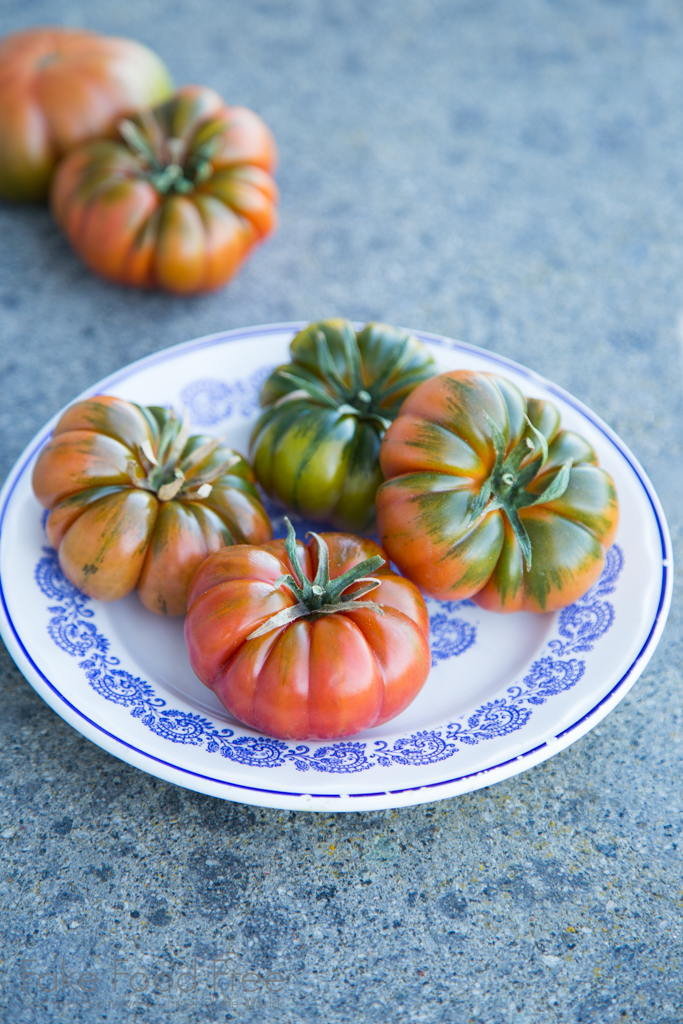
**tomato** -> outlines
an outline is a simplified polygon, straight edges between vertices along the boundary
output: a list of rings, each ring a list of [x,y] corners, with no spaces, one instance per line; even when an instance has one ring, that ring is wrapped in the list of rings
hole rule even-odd
[[[375,493],[383,478],[377,457],[382,436],[412,388],[437,370],[427,348],[408,332],[380,323],[370,323],[357,334],[347,320],[333,319],[311,324],[293,338],[290,346],[291,363],[278,367],[264,383],[259,400],[265,408],[254,429],[250,450],[257,478],[267,493],[306,518],[325,520],[343,529],[362,530],[373,521]]]
[[[398,567],[426,593],[439,599],[454,600],[471,597],[479,605],[495,611],[553,611],[580,598],[599,576],[618,524],[617,496],[610,476],[598,466],[595,452],[584,438],[560,427],[559,411],[549,402],[525,398],[514,384],[500,376],[457,370],[431,379],[415,390],[404,403],[399,416],[385,436],[379,457],[387,480],[376,497],[379,538]]]
[[[0,41],[0,196],[14,201],[38,201],[46,199],[55,165],[63,155],[85,140],[111,135],[119,118],[125,113],[160,102],[172,92],[170,75],[159,57],[141,43],[71,28],[36,28],[10,34]]]
[[[77,148],[59,165],[50,195],[53,213],[76,251],[90,268],[116,283],[165,289],[182,294],[218,288],[231,278],[252,248],[275,228],[277,191],[272,175],[276,160],[276,148],[270,130],[256,114],[244,108],[228,107],[213,89],[187,85],[165,103],[119,122],[120,141],[99,140]]]
[[[189,438],[187,427],[169,409],[139,406],[111,396],[99,396],[75,404],[62,415],[49,442],[38,456],[33,475],[33,489],[40,503],[50,510],[46,524],[47,538],[58,551],[60,566],[69,580],[89,596],[106,601],[119,599],[137,588],[142,603],[153,612],[178,616],[186,611],[188,588],[195,570],[209,554],[228,544],[260,543],[272,537],[270,522],[255,490],[253,472],[243,458],[220,441],[200,434]]]
[[[313,535],[306,546],[297,542],[288,520],[288,538],[256,547],[238,546],[221,550],[202,564],[190,587],[185,633],[192,669],[237,719],[258,730],[282,739],[328,739],[347,736],[387,721],[405,709],[423,686],[430,668],[427,609],[416,587],[390,570],[380,547],[368,539],[340,533]]]

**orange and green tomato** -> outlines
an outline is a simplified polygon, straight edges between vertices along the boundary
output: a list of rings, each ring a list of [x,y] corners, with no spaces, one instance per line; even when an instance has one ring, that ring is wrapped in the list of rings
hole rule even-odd
[[[91,269],[116,283],[144,287],[157,287],[181,294],[212,290],[228,282],[256,244],[275,229],[278,193],[273,177],[277,149],[270,130],[257,114],[245,108],[230,107],[210,88],[187,85],[165,103],[119,122],[120,139],[93,141],[73,151],[59,166],[51,190],[51,205],[55,217],[78,254]]]
[[[260,543],[272,537],[270,522],[255,489],[253,471],[242,457],[221,442],[204,435],[188,436],[187,428],[168,409],[138,406],[111,396],[98,396],[78,403],[66,410],[56,426],[51,440],[40,453],[33,474],[33,488],[37,498],[49,511],[46,524],[47,539],[57,549],[61,568],[72,583],[89,596],[106,601],[116,600],[136,589],[145,607],[161,615],[180,615],[186,611],[188,587],[198,566],[208,555],[229,544]]]
[[[494,611],[553,611],[580,598],[599,576],[618,524],[618,501],[612,478],[598,465],[596,453],[583,437],[561,428],[559,413],[552,403],[526,398],[512,382],[494,375],[455,370],[429,379],[410,395],[381,443],[380,460],[386,480],[377,494],[378,537],[396,565],[426,593],[444,601],[468,598]]]

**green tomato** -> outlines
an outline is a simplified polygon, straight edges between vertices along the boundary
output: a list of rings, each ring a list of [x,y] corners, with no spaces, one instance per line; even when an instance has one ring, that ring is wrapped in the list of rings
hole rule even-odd
[[[398,414],[402,402],[415,387],[436,372],[436,364],[426,347],[412,334],[386,324],[370,323],[356,334],[350,322],[339,318],[311,324],[293,338],[290,346],[291,362],[277,368],[263,384],[259,401],[264,409],[255,427],[251,442],[251,457],[258,480],[267,493],[306,518],[328,521],[342,529],[361,530],[372,524],[375,494],[384,477],[379,465],[379,446],[385,431]]]

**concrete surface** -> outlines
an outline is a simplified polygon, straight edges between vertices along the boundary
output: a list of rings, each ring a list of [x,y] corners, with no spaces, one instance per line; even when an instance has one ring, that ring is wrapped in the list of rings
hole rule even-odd
[[[111,288],[81,267],[43,209],[0,208],[1,475],[43,422],[84,387],[133,359],[186,338],[248,324],[336,315],[379,319],[459,337],[519,360],[563,385],[607,419],[640,458],[661,496],[679,552],[681,535],[681,324],[683,297],[683,6],[673,0],[223,0],[1,1],[0,31],[41,23],[81,25],[136,37],[156,47],[180,82],[199,81],[258,111],[272,125],[281,149],[282,228],[224,292],[186,300]],[[4,652],[1,659],[0,1020],[9,1022],[126,1021],[426,1022],[462,1024],[679,1024],[683,1019],[681,833],[681,609],[678,595],[659,650],[636,688],[601,727],[557,757],[522,776],[470,796],[397,812],[328,816],[270,812],[216,801],[156,781],[108,756],[65,725],[29,688]]]

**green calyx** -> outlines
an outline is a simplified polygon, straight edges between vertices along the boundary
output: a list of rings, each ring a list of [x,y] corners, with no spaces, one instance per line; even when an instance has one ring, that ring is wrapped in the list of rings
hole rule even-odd
[[[286,574],[277,579],[273,585],[274,591],[285,585],[297,599],[297,603],[275,614],[248,636],[248,640],[257,638],[303,617],[315,618],[343,611],[370,609],[381,614],[383,609],[375,603],[359,599],[380,586],[381,581],[369,575],[386,562],[380,554],[367,559],[331,580],[329,570],[329,550],[326,541],[316,533],[307,534],[315,539],[318,549],[318,566],[314,581],[309,580],[303,571],[296,548],[296,533],[290,521],[286,516],[287,532],[285,547],[294,575]],[[361,584],[350,593],[345,593],[353,584]]]
[[[529,535],[519,514],[521,509],[555,500],[563,495],[567,488],[572,464],[571,459],[563,464],[548,486],[538,495],[527,489],[542,470],[548,459],[548,446],[546,438],[526,416],[527,430],[518,443],[506,457],[506,443],[503,432],[485,411],[486,418],[496,454],[496,460],[491,474],[482,487],[471,509],[469,521],[474,522],[481,516],[498,509],[506,514],[522,551],[526,568],[530,570],[532,563],[532,549]]]
[[[389,388],[387,384],[404,354],[410,339],[405,339],[385,365],[381,374],[369,385],[364,384],[362,361],[357,336],[349,324],[345,324],[342,329],[342,340],[346,373],[342,376],[332,355],[328,341],[322,330],[317,330],[316,341],[317,359],[323,379],[318,383],[297,372],[295,366],[291,370],[279,370],[278,375],[294,388],[280,399],[280,403],[308,397],[318,404],[372,423],[383,433],[390,425],[391,420],[379,406],[395,393],[405,388],[410,381],[404,378]]]
[[[195,501],[209,498],[214,483],[239,461],[239,456],[234,454],[205,472],[194,473],[195,468],[210,457],[222,443],[222,439],[212,440],[196,448],[183,457],[189,438],[189,428],[186,421],[177,417],[173,410],[167,415],[165,410],[158,410],[164,413],[164,421],[156,449],[148,439],[137,447],[137,461],[130,459],[126,465],[130,482],[137,488],[153,492],[162,503],[178,498]],[[140,476],[140,466],[144,472],[144,476]]]
[[[214,130],[200,146],[192,147],[187,140],[165,136],[159,124],[150,111],[143,111],[138,115],[141,125],[129,119],[122,119],[117,127],[128,148],[137,156],[143,167],[143,174],[160,195],[189,194],[213,175],[213,166],[211,162],[221,145],[226,125],[218,121]]]

